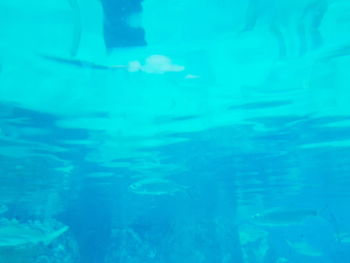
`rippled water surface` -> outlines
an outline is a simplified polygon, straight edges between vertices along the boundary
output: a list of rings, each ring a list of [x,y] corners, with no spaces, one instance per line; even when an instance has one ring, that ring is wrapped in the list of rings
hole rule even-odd
[[[290,0],[286,1],[262,0],[162,0],[50,0],[44,1],[0,0],[0,262],[13,263],[316,263],[342,263],[350,261],[350,176],[350,77],[350,2],[346,0]]]

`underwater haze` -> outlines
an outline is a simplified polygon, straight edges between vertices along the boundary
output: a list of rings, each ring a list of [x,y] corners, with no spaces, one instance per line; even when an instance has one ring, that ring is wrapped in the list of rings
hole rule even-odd
[[[350,263],[350,0],[45,0],[0,0],[0,263]]]

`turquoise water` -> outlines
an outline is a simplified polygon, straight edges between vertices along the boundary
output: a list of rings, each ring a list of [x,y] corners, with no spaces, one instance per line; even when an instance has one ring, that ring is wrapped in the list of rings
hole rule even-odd
[[[350,2],[346,0],[230,0],[203,1],[177,0],[86,0],[0,1],[0,263],[343,263],[350,262],[350,176],[350,77]]]

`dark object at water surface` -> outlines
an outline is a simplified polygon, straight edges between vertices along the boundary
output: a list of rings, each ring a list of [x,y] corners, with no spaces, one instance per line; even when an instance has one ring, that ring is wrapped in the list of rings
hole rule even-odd
[[[142,12],[142,6],[141,4],[143,0],[101,0],[102,5],[104,14],[104,37],[106,48],[110,51],[114,49],[114,48],[127,47],[146,46],[147,44],[145,40],[145,32],[143,28],[139,27],[132,27],[128,24],[128,20],[131,15],[137,14]]]

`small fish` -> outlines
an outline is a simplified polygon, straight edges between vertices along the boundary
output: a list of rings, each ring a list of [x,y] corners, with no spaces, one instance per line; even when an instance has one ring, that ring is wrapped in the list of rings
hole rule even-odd
[[[346,244],[350,244],[350,233],[339,233],[339,234],[335,236],[339,241],[341,243]]]
[[[185,77],[185,79],[198,79],[201,77],[199,75],[187,74]]]
[[[101,178],[112,177],[116,174],[108,172],[107,172],[96,172],[92,173],[90,173],[86,176],[88,177],[95,178]]]
[[[116,66],[111,66],[99,64],[93,63],[95,62],[81,60],[77,59],[65,58],[52,55],[40,54],[37,55],[40,57],[46,60],[62,64],[65,64],[70,65],[76,67],[83,68],[87,68],[99,70],[110,70],[114,68],[116,68]]]
[[[318,57],[318,61],[322,62],[323,61],[327,61],[332,59],[341,57],[348,56],[350,55],[350,46],[348,43],[347,45],[343,45],[329,50],[326,52],[325,51],[319,59]]]
[[[178,192],[184,191],[187,188],[184,186],[182,186],[169,180],[156,178],[152,178],[150,179],[144,179],[136,182],[130,185],[129,188],[133,193],[144,195],[172,195]]]
[[[315,257],[320,257],[323,255],[322,251],[321,251],[308,243],[304,240],[296,242],[291,242],[287,241],[288,245],[292,248],[298,253],[306,256]]]
[[[252,218],[252,220],[255,224],[265,226],[286,226],[295,224],[299,224],[301,223],[308,218],[313,216],[317,216],[318,212],[314,210],[310,210],[306,209],[298,210],[275,209],[274,209],[273,210],[269,210],[264,212],[255,214]]]
[[[260,227],[250,224],[244,224],[239,227],[239,237],[241,245],[246,245],[255,243],[263,240],[267,238],[268,236],[268,232],[264,230],[263,231]]]
[[[48,222],[31,221],[26,223],[22,223],[16,220],[12,219],[0,219],[0,247],[14,247],[32,244],[42,243],[46,245],[50,244],[54,240],[56,239],[68,230],[68,226],[66,226],[56,221]]]
[[[283,257],[281,257],[277,259],[276,263],[287,263],[288,261],[288,259]]]

